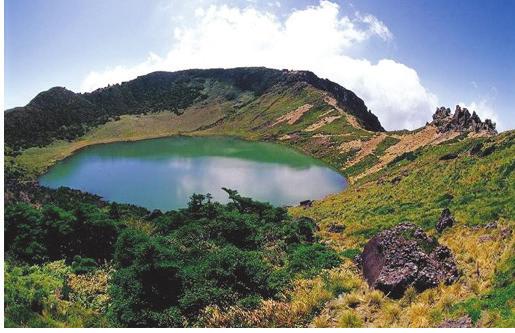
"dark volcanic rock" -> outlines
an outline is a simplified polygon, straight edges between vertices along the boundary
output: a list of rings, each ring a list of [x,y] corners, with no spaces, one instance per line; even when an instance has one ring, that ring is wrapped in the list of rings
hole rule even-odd
[[[494,240],[494,237],[491,235],[483,235],[479,237],[478,240],[479,243],[482,243]]]
[[[438,108],[433,115],[433,120],[432,124],[435,125],[440,133],[452,131],[467,132],[485,132],[489,134],[496,134],[495,124],[489,118],[482,122],[478,115],[474,112],[470,115],[469,109],[461,108],[458,104],[453,115],[449,108],[442,107]]]
[[[501,230],[500,234],[502,238],[502,239],[506,239],[510,237],[512,233],[512,231],[510,227],[506,227],[502,229]]]
[[[470,317],[468,316],[462,316],[462,317],[455,319],[451,319],[443,321],[440,325],[439,328],[472,328],[472,321]]]
[[[454,219],[449,209],[445,208],[442,212],[438,222],[437,222],[436,226],[436,230],[440,233],[445,229],[454,225]]]
[[[394,185],[397,185],[402,179],[402,177],[400,176],[395,176],[394,178],[390,180],[390,183]]]
[[[477,155],[481,150],[483,146],[484,145],[480,142],[476,143],[470,150],[470,152],[469,150],[470,155]]]
[[[495,145],[491,145],[493,146],[490,146],[481,151],[480,151],[478,155],[481,157],[485,157],[491,154],[495,151],[496,148]]]
[[[485,227],[487,229],[496,229],[498,224],[498,221],[494,220],[495,221],[492,221],[486,224]]]
[[[435,287],[442,282],[449,284],[455,282],[459,275],[453,256],[448,248],[440,245],[436,240],[430,237],[421,229],[411,223],[402,223],[390,229],[385,230],[374,237],[366,244],[363,252],[357,260],[362,269],[365,278],[370,286],[380,290],[392,298],[401,298],[408,286],[414,286],[419,292],[429,288]]]
[[[313,201],[311,200],[305,200],[300,202],[300,206],[304,207],[305,208],[312,207],[312,205]]]
[[[340,233],[344,231],[345,227],[344,225],[331,224],[328,229],[329,232],[334,233]]]
[[[450,160],[455,159],[459,156],[457,154],[453,153],[448,153],[450,154],[446,154],[442,156],[441,156],[439,160]]]

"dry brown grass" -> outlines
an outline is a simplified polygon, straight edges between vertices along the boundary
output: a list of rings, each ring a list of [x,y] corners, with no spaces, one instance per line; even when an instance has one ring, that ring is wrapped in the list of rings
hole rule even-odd
[[[398,137],[400,141],[386,150],[384,155],[380,156],[379,162],[359,175],[353,177],[356,181],[366,176],[374,173],[380,170],[397,157],[404,153],[414,151],[419,148],[430,145],[436,145],[448,140],[450,140],[458,136],[461,133],[457,132],[438,133],[436,127],[430,125],[425,127],[421,130],[413,133],[409,133]]]
[[[358,163],[364,159],[364,158],[370,154],[372,154],[379,144],[386,138],[386,134],[384,133],[380,133],[375,136],[370,139],[370,140],[363,142],[359,151],[357,155],[346,164],[345,167],[349,167],[354,165]]]
[[[236,306],[224,311],[217,307],[207,307],[202,315],[201,325],[209,327],[292,327],[306,326],[311,322],[310,326],[321,327],[335,326],[335,321],[329,313],[320,314],[320,309],[330,307],[329,302],[339,296],[337,290],[351,290],[362,286],[363,281],[355,276],[348,268],[348,263],[339,267],[324,271],[314,278],[296,280],[292,288],[284,295],[284,299],[280,301],[274,300],[263,301],[257,309],[246,310]]]
[[[283,122],[287,122],[290,126],[294,124],[307,112],[314,106],[310,104],[304,104],[298,108],[286,114],[281,116],[278,118],[276,120],[270,127],[272,127],[278,124]]]
[[[314,131],[328,124],[329,124],[338,119],[342,117],[339,115],[334,115],[332,116],[328,116],[323,118],[319,121],[309,126],[305,129],[305,131],[310,132]]]

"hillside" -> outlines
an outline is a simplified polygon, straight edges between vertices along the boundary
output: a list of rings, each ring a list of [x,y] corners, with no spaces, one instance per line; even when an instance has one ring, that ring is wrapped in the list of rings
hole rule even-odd
[[[76,94],[62,87],[56,87],[37,95],[27,106],[6,111],[6,143],[14,149],[47,144],[56,139],[72,139],[80,136],[89,128],[104,124],[111,118],[126,114],[144,114],[165,111],[180,115],[184,109],[215,102],[220,105],[224,105],[223,116],[227,117],[235,113],[242,113],[245,105],[260,99],[273,92],[285,95],[295,92],[308,94],[307,87],[326,92],[330,92],[347,111],[356,117],[363,128],[373,130],[383,130],[376,117],[368,111],[363,101],[351,92],[327,80],[322,80],[310,72],[297,72],[273,70],[264,68],[239,68],[226,70],[219,69],[203,70],[191,70],[176,72],[154,72],[131,81],[99,89],[91,93]]]
[[[6,292],[10,301],[5,304],[8,326],[202,326],[431,327],[449,325],[489,327],[514,326],[513,301],[515,297],[513,223],[515,219],[514,130],[497,134],[494,124],[461,107],[436,109],[433,120],[418,130],[387,132],[356,94],[311,72],[247,68],[152,73],[133,80],[80,95],[63,88],[53,88],[38,95],[26,106],[5,112],[6,242]],[[233,200],[229,205],[215,204],[203,196],[193,197],[187,209],[163,213],[151,212],[135,206],[104,202],[95,196],[71,190],[51,190],[39,187],[34,179],[57,161],[90,144],[178,135],[226,135],[285,144],[327,162],[351,181],[350,189],[287,211],[244,198],[229,190]],[[459,273],[452,283],[440,283],[426,290],[407,288],[397,300],[369,287],[356,259],[374,236],[409,220],[438,244],[449,249]],[[441,232],[434,229],[448,208],[453,224]],[[177,291],[167,287],[170,283],[182,285]],[[138,290],[133,299],[130,290]]]

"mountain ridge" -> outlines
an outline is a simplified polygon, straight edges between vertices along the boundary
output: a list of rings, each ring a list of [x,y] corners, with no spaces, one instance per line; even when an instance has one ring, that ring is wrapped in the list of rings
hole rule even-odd
[[[339,103],[351,114],[356,117],[363,128],[374,131],[384,131],[376,116],[371,113],[361,99],[352,92],[326,79],[321,79],[311,72],[268,69],[261,67],[244,67],[231,69],[196,69],[173,72],[159,71],[140,76],[133,80],[98,89],[90,93],[75,93],[63,87],[54,87],[35,96],[26,106],[7,110],[4,115],[6,122],[6,142],[12,146],[28,147],[48,144],[53,139],[78,137],[86,132],[82,125],[97,126],[106,122],[109,118],[126,114],[137,114],[170,110],[176,113],[208,97],[203,91],[205,80],[212,80],[227,84],[238,90],[234,93],[251,92],[257,97],[276,86],[289,86],[303,82],[333,94]]]

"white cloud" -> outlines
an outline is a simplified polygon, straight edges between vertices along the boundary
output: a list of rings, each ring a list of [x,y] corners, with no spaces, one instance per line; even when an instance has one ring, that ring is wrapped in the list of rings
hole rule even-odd
[[[243,9],[229,6],[212,6],[195,10],[188,26],[177,27],[174,31],[174,40],[168,53],[163,57],[152,54],[143,62],[132,67],[116,66],[100,72],[91,72],[82,83],[81,90],[88,91],[114,83],[126,81],[155,70],[175,70],[191,68],[199,68],[251,66],[310,70],[322,77],[326,77],[355,92],[379,118],[385,129],[415,128],[423,125],[430,117],[437,103],[437,98],[423,87],[415,70],[394,60],[382,59],[376,63],[351,57],[349,51],[373,38],[377,38],[386,42],[392,39],[393,35],[383,22],[371,15],[342,15],[338,4],[322,0],[318,6],[310,6],[300,10],[294,10],[283,20],[270,12],[249,7]]]

